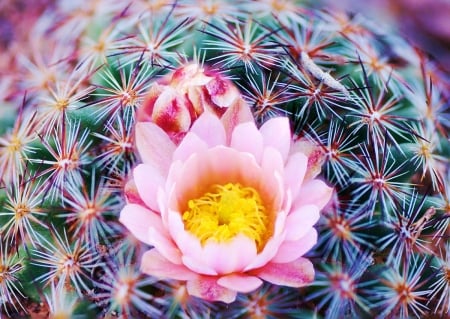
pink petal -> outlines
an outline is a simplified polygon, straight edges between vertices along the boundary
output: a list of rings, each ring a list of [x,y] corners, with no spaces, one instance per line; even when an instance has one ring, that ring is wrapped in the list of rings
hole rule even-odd
[[[253,122],[248,122],[237,125],[233,131],[231,139],[231,147],[239,151],[243,152],[247,152],[252,153],[258,163],[260,163],[263,149],[263,141],[262,136],[258,130]]]
[[[263,153],[261,164],[262,169],[265,171],[270,172],[273,174],[274,172],[278,172],[281,176],[284,172],[284,166],[283,159],[280,152],[275,148],[271,147],[265,147]]]
[[[188,268],[198,273],[206,275],[212,275],[225,274],[242,271],[256,256],[256,247],[253,241],[243,235],[238,235],[230,241],[225,243],[209,242],[202,246],[198,238],[183,229],[184,226],[179,213],[175,212],[169,212],[169,219],[170,231],[174,240],[182,255],[181,260]]]
[[[151,209],[157,212],[159,211],[159,207],[157,201],[157,194],[158,188],[163,186],[165,181],[164,177],[160,173],[157,169],[150,164],[140,164],[133,169],[133,175],[135,184],[141,198],[146,205]]]
[[[184,95],[181,94],[171,87],[166,86],[155,102],[152,115],[152,121],[160,127],[166,132],[186,132],[189,128],[191,124],[191,116],[189,110],[190,104]]]
[[[212,77],[205,75],[203,68],[199,64],[195,63],[190,63],[176,69],[172,74],[170,81],[172,85],[177,84],[181,86],[181,84],[193,86],[200,86],[205,84],[212,80]]]
[[[258,190],[265,201],[274,210],[279,210],[283,202],[284,188],[282,177],[283,167],[281,155],[274,149],[270,147],[266,148],[263,155],[262,169],[250,154],[239,152],[231,148],[221,146],[217,146],[206,151],[206,152],[193,154],[185,161],[184,165],[177,165],[178,169],[174,171],[171,167],[165,188],[167,194],[169,189],[172,185],[176,185],[174,192],[170,191],[173,195],[168,197],[168,207],[177,210],[181,210],[186,209],[188,200],[203,195],[209,188],[212,184],[225,184],[229,182],[239,182]]]
[[[182,264],[181,254],[180,250],[176,247],[175,243],[171,240],[170,236],[167,231],[163,228],[158,228],[151,226],[148,233],[149,241],[161,254],[164,257],[171,262],[175,264]]]
[[[274,237],[283,237],[283,240],[285,235],[286,219],[288,215],[284,210],[281,210],[277,212],[276,217],[274,229]]]
[[[201,250],[201,246],[198,238],[184,229],[184,224],[180,212],[169,209],[167,214],[168,226],[168,230],[176,244],[179,247],[183,254],[187,254],[197,252]]]
[[[138,122],[147,122],[152,121],[152,117],[153,109],[155,102],[163,91],[165,87],[166,86],[159,85],[158,83],[154,82],[150,88],[141,106],[138,110],[136,118]]]
[[[170,164],[172,160],[172,155],[175,149],[175,144],[171,141],[169,137],[160,127],[153,123],[148,122],[136,123],[136,146],[143,162],[151,164],[154,167],[161,172],[161,175],[166,176]]]
[[[217,106],[222,107],[229,107],[236,99],[240,97],[239,92],[232,82],[217,75],[213,80],[206,84],[206,88],[208,92],[211,97],[211,99]]]
[[[199,115],[203,113],[207,105],[207,103],[205,100],[204,94],[202,90],[202,87],[194,86],[189,86],[187,89],[187,97],[190,102],[192,105],[191,115],[193,119],[197,118]]]
[[[308,158],[308,165],[306,173],[305,180],[310,180],[316,177],[320,172],[325,159],[325,154],[321,147],[312,143],[312,142],[304,138],[298,140],[292,145],[291,149],[291,153],[299,152],[305,154]]]
[[[245,267],[244,271],[259,268],[263,266],[273,259],[277,252],[284,239],[285,235],[285,226],[287,214],[285,211],[278,211],[276,217],[273,236],[269,239],[261,252]]]
[[[247,104],[242,98],[238,98],[230,107],[228,107],[226,111],[221,118],[221,122],[222,122],[225,129],[227,138],[226,141],[227,145],[229,145],[231,140],[232,133],[234,129],[238,124],[246,122],[254,122],[253,114]]]
[[[303,237],[296,241],[284,241],[280,246],[276,255],[272,260],[272,262],[279,263],[287,263],[292,261],[302,256],[306,253],[313,248],[313,247],[317,242],[317,231],[312,227]]]
[[[318,220],[320,216],[318,207],[314,205],[306,205],[300,207],[292,212],[287,216],[286,225],[286,240],[293,241],[297,240],[304,236],[312,227]]]
[[[257,251],[254,241],[243,235],[238,235],[230,241],[219,243],[212,241],[205,244],[201,253],[201,255],[196,256],[206,264],[213,269],[219,274],[228,274],[241,271],[256,257]]]
[[[312,264],[307,258],[300,257],[300,258],[289,263],[272,263],[268,264],[256,273],[260,278],[276,285],[288,286],[298,288],[306,285],[310,283],[314,280],[314,269]]]
[[[185,161],[191,155],[195,153],[202,152],[206,151],[208,149],[208,145],[201,139],[195,134],[191,132],[188,132],[176,149],[173,156],[174,161],[180,160],[181,161]]]
[[[164,224],[170,233],[174,234],[180,230],[184,230],[184,225],[181,219],[182,213],[179,207],[177,199],[176,186],[175,184],[171,185],[169,190],[163,191],[158,192],[158,200],[159,204],[162,208],[161,209],[161,216]],[[178,225],[171,225],[169,218],[170,214],[176,214],[175,218],[177,218],[176,222],[181,223]],[[176,227],[180,227],[180,229],[176,229]],[[175,239],[174,235],[171,236]],[[183,211],[186,208],[182,208]]]
[[[194,123],[189,131],[197,135],[204,141],[206,142],[209,147],[220,145],[225,145],[226,139],[225,130],[221,122],[218,117],[209,112],[204,112]]]
[[[189,269],[199,274],[206,275],[215,276],[219,274],[209,266],[205,264],[203,260],[196,258],[198,257],[193,257],[189,255],[183,255],[182,257],[182,261],[185,266]]]
[[[298,194],[304,178],[307,169],[308,159],[303,153],[297,153],[290,155],[287,161],[284,172],[285,186],[291,190],[293,198],[296,198]]]
[[[182,67],[180,73],[178,70],[174,73],[178,73],[178,79],[176,75],[172,77],[171,85],[175,87],[179,90],[183,92],[192,88],[200,88],[204,86],[208,83],[213,80],[213,77],[205,74],[203,69],[200,65],[193,63]]]
[[[291,144],[291,133],[290,128],[289,121],[287,117],[277,117],[271,119],[266,122],[261,126],[260,131],[263,137],[264,141],[264,146],[269,146],[274,148],[278,150],[282,156],[284,162],[288,156]]]
[[[282,205],[282,209],[287,211],[290,212],[292,207],[292,201],[293,201],[291,189],[287,188],[285,188],[284,198],[283,201]]]
[[[320,149],[316,148],[308,157],[308,164],[307,173],[305,177],[305,180],[309,180],[315,178],[321,171],[321,169],[325,160],[324,152]]]
[[[183,172],[185,165],[184,163],[178,160],[173,162],[172,163],[169,170],[164,188],[165,192],[165,195],[169,194],[172,189],[173,189],[177,182],[179,182],[181,177],[180,177]],[[161,205],[163,203],[159,202],[159,206],[161,207],[161,212],[163,206],[167,206],[167,204]],[[165,202],[166,204],[166,198],[164,198]]]
[[[137,238],[141,241],[145,243],[150,245],[152,244],[149,239],[149,228],[152,227],[162,227],[161,217],[157,214],[148,209],[136,204],[128,204],[121,210],[119,221],[124,224],[131,233]]]
[[[284,187],[283,174],[284,169],[283,160],[280,153],[275,149],[271,147],[266,147],[263,152],[261,167],[262,165],[262,177],[260,180],[259,190],[260,188],[265,200],[274,204],[273,210],[279,210],[282,204],[285,199],[284,197],[285,193]]]
[[[239,292],[244,293],[248,293],[256,289],[262,285],[263,281],[257,277],[253,276],[249,276],[244,274],[232,274],[230,275],[224,276],[218,279],[217,283],[221,286]]]
[[[183,264],[188,268],[197,273],[207,275],[217,275],[217,272],[209,265],[205,261],[202,257],[203,249],[197,237],[190,233],[184,230],[184,225],[178,212],[169,211],[168,216],[169,230],[171,235],[182,254],[181,259]]]
[[[266,244],[262,252],[259,253],[254,259],[254,260],[245,267],[244,271],[248,271],[254,269],[256,269],[262,267],[271,261],[276,254],[281,244],[283,239],[282,236],[277,236],[269,239]]]
[[[314,179],[307,182],[303,184],[296,199],[294,199],[294,204],[293,204],[295,208],[305,205],[311,204],[316,205],[321,210],[329,201],[331,197],[334,189],[326,185],[323,181]]]
[[[129,179],[124,188],[124,192],[126,199],[127,202],[141,205],[145,206],[145,204],[141,198],[135,184],[133,179]]]
[[[239,152],[231,148],[223,146],[218,146],[208,149],[204,154],[193,154],[185,163],[180,174],[171,182],[176,185],[175,193],[176,197],[169,198],[169,207],[176,207],[176,203],[180,204],[180,209],[186,208],[189,199],[197,198],[207,192],[212,184],[222,184],[238,182],[248,186],[260,189],[260,185],[264,186],[263,192],[262,196],[274,193],[273,186],[279,186],[273,176],[271,180],[267,180],[262,181],[262,174],[261,169],[254,159],[250,154]],[[266,174],[270,175],[270,172]]]
[[[186,280],[195,280],[198,275],[191,271],[182,265],[177,265],[172,263],[166,259],[155,249],[152,249],[144,253],[142,257],[141,266],[141,271],[149,275],[156,277],[165,279]]]
[[[221,301],[227,303],[233,302],[236,298],[237,292],[221,286],[217,284],[217,277],[200,276],[196,279],[190,280],[187,283],[186,287],[189,294],[209,301]]]

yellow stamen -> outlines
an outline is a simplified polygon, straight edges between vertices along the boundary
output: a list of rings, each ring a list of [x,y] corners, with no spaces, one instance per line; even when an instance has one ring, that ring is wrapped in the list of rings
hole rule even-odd
[[[16,136],[12,136],[10,142],[7,146],[7,150],[11,153],[19,152],[22,148],[23,145],[22,144],[21,140]]]
[[[7,267],[1,264],[0,265],[0,284],[2,284],[5,279],[6,282],[7,270],[8,270]]]
[[[57,110],[62,111],[68,108],[69,104],[69,100],[67,99],[60,99],[56,101],[56,105],[55,106]]]
[[[187,209],[182,216],[186,230],[190,232],[200,239],[201,243],[204,244],[209,240],[214,240],[217,242],[225,242],[231,240],[238,234],[242,234],[255,241],[258,251],[262,250],[267,240],[271,235],[272,231],[271,226],[272,222],[266,208],[263,204],[259,194],[253,187],[244,187],[238,183],[229,183],[224,185],[220,185],[216,184],[211,187],[210,191],[198,198],[189,200]]]

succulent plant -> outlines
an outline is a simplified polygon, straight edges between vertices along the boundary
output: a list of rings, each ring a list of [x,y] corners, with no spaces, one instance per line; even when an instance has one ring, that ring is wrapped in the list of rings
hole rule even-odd
[[[29,49],[12,59],[11,72],[1,79],[0,146],[0,318],[146,318],[445,318],[450,316],[450,83],[447,74],[424,53],[410,45],[406,40],[357,15],[330,11],[291,1],[252,0],[151,1],[57,1],[40,16],[29,35]],[[157,158],[165,166],[167,152],[156,141],[164,131],[167,148],[179,147],[210,122],[212,139],[220,122],[228,138],[238,130],[259,132],[248,136],[245,147],[263,135],[264,143],[284,153],[286,178],[294,186],[299,179],[316,184],[299,201],[316,203],[321,216],[308,240],[316,244],[301,254],[296,270],[315,276],[296,286],[279,282],[258,268],[247,271],[256,289],[237,289],[238,294],[217,302],[191,292],[200,290],[182,273],[165,279],[148,273],[167,273],[144,264],[162,258],[132,231],[149,221],[124,219],[131,205],[161,205],[162,199],[141,194],[142,185],[158,185],[160,176],[138,165]],[[220,185],[185,205],[189,206],[179,220],[198,238],[211,231],[203,204],[220,206],[227,198],[235,202],[224,207],[247,214],[246,207],[257,205],[255,217],[266,226],[240,225],[239,232],[252,234],[260,254],[276,230],[275,221],[267,222],[261,206],[268,201],[275,182],[259,192],[238,183]],[[227,288],[244,280],[237,275],[220,281]],[[298,239],[306,230],[292,231],[288,224],[284,236]],[[211,234],[218,242],[228,240],[230,233]],[[283,124],[274,124],[278,118],[288,119],[291,135]],[[240,218],[227,211],[222,218]],[[276,260],[290,260],[285,251]],[[220,167],[229,165],[226,152]],[[246,121],[255,122],[255,126],[238,126]],[[287,221],[303,220],[299,213]],[[136,180],[137,169],[147,174]],[[263,161],[262,168],[278,167]],[[292,139],[283,151],[286,138]]]

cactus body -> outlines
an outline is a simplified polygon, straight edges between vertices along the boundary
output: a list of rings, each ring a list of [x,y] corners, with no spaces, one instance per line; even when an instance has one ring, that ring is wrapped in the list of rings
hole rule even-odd
[[[313,318],[421,318],[450,316],[450,133],[449,79],[426,55],[395,34],[387,33],[358,16],[323,10],[288,1],[161,1],[95,1],[59,1],[39,18],[29,37],[31,50],[15,58],[14,73],[4,77],[6,93],[0,96],[6,112],[1,111],[0,162],[0,318],[44,317],[85,318]],[[293,141],[309,158],[306,180],[318,176],[335,190],[330,201],[321,212],[316,246],[305,255],[315,268],[315,281],[299,289],[268,283],[248,293],[241,293],[229,304],[204,300],[188,293],[189,287],[184,280],[168,280],[145,275],[139,265],[146,248],[118,220],[125,203],[140,201],[130,181],[134,168],[146,156],[137,152],[136,123],[155,122],[177,144],[183,140],[202,113],[210,112],[230,123],[242,107],[249,107],[259,129],[273,117],[288,117]]]

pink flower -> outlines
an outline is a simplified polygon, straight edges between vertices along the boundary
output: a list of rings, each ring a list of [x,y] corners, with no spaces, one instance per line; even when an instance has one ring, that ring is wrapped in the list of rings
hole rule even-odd
[[[228,108],[243,102],[239,92],[232,82],[219,73],[208,70],[195,63],[189,63],[179,68],[160,81],[154,83],[150,89],[146,99],[143,104],[138,113],[138,121],[150,121],[155,123],[163,129],[170,136],[173,141],[178,142],[185,134],[189,129],[192,124],[205,109],[220,116],[224,114]]]
[[[142,256],[141,271],[156,277],[186,281],[189,294],[208,300],[231,302],[235,299],[237,292],[246,293],[257,289],[264,280],[278,285],[301,287],[311,282],[314,278],[313,264],[302,256],[314,246],[317,240],[317,233],[313,226],[319,218],[319,212],[328,202],[332,193],[332,189],[309,173],[308,158],[292,140],[288,119],[284,117],[270,119],[258,129],[242,109],[237,117],[220,118],[210,112],[203,112],[177,146],[156,123],[144,122],[136,125],[136,144],[143,163],[136,167],[126,192],[130,201],[122,210],[120,220],[139,240],[154,247]]]

